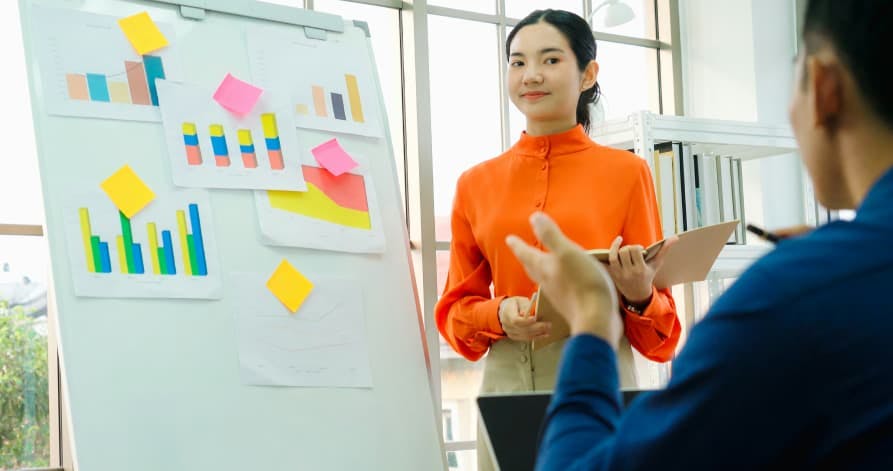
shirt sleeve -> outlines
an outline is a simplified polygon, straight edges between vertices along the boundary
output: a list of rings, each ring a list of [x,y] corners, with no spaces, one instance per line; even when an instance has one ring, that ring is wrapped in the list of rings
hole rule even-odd
[[[480,359],[488,349],[492,342],[505,337],[498,315],[499,304],[505,297],[492,298],[490,288],[492,277],[490,266],[477,244],[467,217],[462,197],[462,180],[460,179],[455,196],[451,220],[452,236],[451,240],[449,269],[444,290],[440,299],[435,307],[435,320],[441,334],[454,350],[466,358],[473,361]]]
[[[552,401],[548,409],[537,460],[538,471],[608,470],[619,469],[631,471],[670,468],[677,469],[770,469],[785,452],[799,453],[806,449],[802,440],[820,426],[820,405],[802,392],[811,388],[811,373],[795,366],[801,356],[790,354],[790,340],[795,333],[794,328],[775,328],[778,313],[738,313],[721,317],[709,315],[694,328],[685,349],[675,361],[673,376],[665,389],[641,394],[622,413],[614,352],[603,340],[589,335],[576,335],[566,344]],[[753,437],[760,437],[759,446],[753,446]]]
[[[681,327],[670,288],[658,289],[652,287],[652,301],[641,314],[635,313],[624,309],[624,330],[630,344],[646,357],[654,361],[665,362],[672,359],[681,334]],[[647,163],[639,158],[639,164],[636,182],[629,198],[630,205],[627,214],[622,235],[624,245],[637,244],[646,247],[662,239],[663,233],[651,174]]]

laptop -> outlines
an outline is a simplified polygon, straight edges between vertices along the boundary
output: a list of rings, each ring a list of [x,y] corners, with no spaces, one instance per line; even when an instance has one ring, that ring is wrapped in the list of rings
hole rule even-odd
[[[552,394],[546,393],[501,394],[484,395],[477,398],[478,408],[488,436],[487,444],[499,470],[510,471],[533,471],[542,424]],[[640,390],[622,390],[624,405],[630,403],[635,396],[644,391]]]

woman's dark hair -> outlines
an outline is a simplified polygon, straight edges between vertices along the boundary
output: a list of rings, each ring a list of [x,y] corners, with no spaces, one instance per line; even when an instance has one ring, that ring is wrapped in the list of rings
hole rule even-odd
[[[510,46],[517,32],[526,26],[542,22],[546,22],[560,31],[569,43],[578,63],[579,70],[583,73],[589,62],[596,59],[597,45],[587,22],[576,14],[562,10],[545,9],[547,10],[536,10],[523,19],[512,29],[507,38],[505,47],[506,51],[506,57],[510,57]],[[579,98],[576,110],[577,122],[582,125],[588,134],[591,122],[589,110],[589,104],[596,104],[602,92],[597,82],[594,86],[582,92]]]
[[[810,0],[806,7],[803,28],[803,36],[806,55],[812,54],[825,45],[830,45],[848,68],[867,104],[888,127],[893,127],[893,87],[890,87],[889,62],[889,50],[882,46],[888,40],[893,22],[893,3],[889,0]],[[803,73],[804,85],[808,74]]]

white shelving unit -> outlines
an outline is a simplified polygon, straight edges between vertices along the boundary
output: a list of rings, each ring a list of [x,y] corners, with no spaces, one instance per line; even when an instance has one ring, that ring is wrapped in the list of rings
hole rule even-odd
[[[701,119],[673,116],[662,116],[646,111],[640,111],[621,119],[607,121],[594,125],[590,134],[597,143],[617,148],[631,150],[649,163],[654,175],[653,160],[655,145],[667,142],[680,142],[690,145],[692,154],[709,153],[728,156],[744,161],[794,153],[798,148],[790,127],[757,123]],[[753,262],[768,251],[768,245],[727,245],[712,268],[707,280],[695,290],[694,284],[687,284],[674,290],[678,304],[682,304],[686,335],[696,320],[700,318],[708,304],[722,289],[725,280],[735,278]],[[668,381],[668,369],[659,366],[639,375],[640,387],[659,386]],[[807,212],[815,210],[814,205],[803,209]],[[807,193],[807,201],[813,201],[811,195]],[[808,214],[804,220],[811,221]],[[643,365],[640,360],[639,365],[641,371]]]

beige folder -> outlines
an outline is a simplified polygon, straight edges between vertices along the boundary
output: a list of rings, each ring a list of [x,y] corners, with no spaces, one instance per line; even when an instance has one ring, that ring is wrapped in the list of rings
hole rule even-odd
[[[678,241],[669,248],[665,256],[664,264],[655,276],[654,286],[660,289],[670,287],[676,284],[703,281],[737,225],[739,221],[735,220],[692,230],[678,234]],[[538,291],[535,312],[538,320],[552,322],[550,337],[533,341],[533,348],[538,349],[570,335],[569,326],[544,295]],[[663,240],[648,247],[643,254],[646,261],[650,261],[659,251],[665,241]],[[608,262],[608,252],[605,248],[587,251],[604,264]]]

